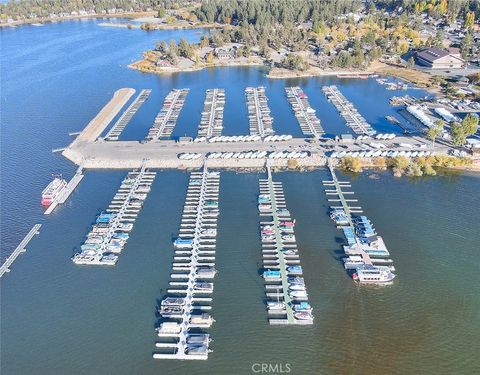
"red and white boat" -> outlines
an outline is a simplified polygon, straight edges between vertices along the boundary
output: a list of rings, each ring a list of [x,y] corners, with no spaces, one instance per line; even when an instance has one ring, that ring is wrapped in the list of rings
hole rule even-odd
[[[41,204],[46,207],[50,206],[54,201],[56,199],[63,193],[67,186],[67,181],[63,179],[61,175],[53,175],[53,181],[49,183],[49,185],[42,191],[42,195]]]

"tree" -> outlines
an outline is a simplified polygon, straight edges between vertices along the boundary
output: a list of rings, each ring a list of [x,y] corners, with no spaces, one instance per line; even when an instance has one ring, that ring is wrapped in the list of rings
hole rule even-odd
[[[440,136],[442,134],[445,124],[446,123],[442,120],[437,120],[434,125],[427,130],[427,137],[432,140],[432,147],[434,147],[436,138]]]
[[[194,54],[193,47],[183,38],[181,38],[178,45],[178,54],[182,57],[189,58],[193,57],[193,52]]]
[[[209,64],[213,64],[214,58],[213,51],[209,51],[211,52],[207,55],[207,63]]]
[[[164,18],[166,14],[166,11],[164,7],[160,7],[158,11],[157,16],[159,18]]]
[[[414,60],[413,56],[411,56],[408,61],[407,64],[408,68],[412,69],[413,68],[415,64],[415,60]]]
[[[471,11],[470,11],[466,14],[465,18],[464,27],[465,29],[469,29],[473,28],[475,20],[475,13]]]
[[[467,60],[468,57],[471,53],[473,45],[473,37],[472,32],[468,31],[463,39],[460,44],[460,48],[461,54],[463,59]]]
[[[204,48],[209,46],[209,40],[208,36],[205,35],[201,37],[200,42],[200,47]]]
[[[453,122],[450,127],[450,132],[451,138],[453,145],[457,146],[461,146],[465,144],[466,142],[466,135],[462,126],[459,122]]]
[[[163,42],[157,42],[156,45],[156,50],[160,52],[164,52],[163,53],[167,51],[167,45],[165,41],[161,41]]]
[[[468,136],[475,134],[477,132],[478,128],[479,119],[477,115],[470,113],[465,116],[465,117],[462,122],[462,125],[465,135]]]
[[[171,40],[169,44],[169,51],[173,53],[177,54],[178,52],[177,46],[175,40]]]

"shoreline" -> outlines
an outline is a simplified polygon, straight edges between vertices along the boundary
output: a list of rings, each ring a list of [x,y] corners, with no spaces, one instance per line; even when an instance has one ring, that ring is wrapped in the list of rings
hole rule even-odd
[[[391,66],[377,61],[365,70],[339,70],[329,69],[311,68],[306,71],[294,71],[282,68],[271,67],[262,62],[231,62],[227,63],[223,62],[215,62],[211,64],[194,67],[182,68],[177,66],[167,67],[156,67],[146,56],[144,58],[129,64],[128,67],[144,73],[163,74],[189,72],[199,71],[206,68],[257,66],[264,67],[269,70],[264,75],[270,79],[290,79],[329,76],[335,76],[339,78],[352,79],[365,79],[373,75],[390,76],[402,80],[428,92],[435,95],[441,95],[441,91],[439,87],[427,86],[424,81],[414,80],[406,74],[414,74],[417,72],[404,68]],[[423,79],[426,79],[427,73],[423,73]],[[145,50],[144,54],[150,52]]]
[[[113,18],[124,18],[133,19],[142,17],[147,16],[151,16],[156,14],[156,12],[152,11],[146,12],[133,12],[113,14],[96,14],[76,15],[61,17],[57,17],[53,18],[49,17],[41,18],[20,20],[9,23],[4,22],[0,24],[0,28],[16,27],[19,26],[37,24],[41,24],[61,22],[65,21],[83,19],[90,19]]]

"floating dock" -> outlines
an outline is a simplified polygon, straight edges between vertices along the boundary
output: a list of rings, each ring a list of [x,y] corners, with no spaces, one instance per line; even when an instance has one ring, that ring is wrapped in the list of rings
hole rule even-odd
[[[145,140],[149,141],[161,139],[169,139],[172,133],[181,110],[183,107],[186,96],[190,89],[174,89],[166,96],[161,110],[157,115],[152,126],[149,130],[148,134]]]
[[[118,259],[118,255],[122,250],[129,237],[129,233],[132,229],[135,221],[151,188],[156,173],[147,171],[144,164],[139,171],[129,172],[120,187],[106,211],[101,213],[96,219],[96,221],[82,246],[80,252],[75,254],[72,259],[75,264],[82,265],[115,265]]]
[[[377,235],[373,225],[367,217],[362,215],[363,209],[357,204],[358,200],[345,197],[348,195],[353,195],[355,193],[344,190],[351,187],[350,182],[346,181],[339,181],[332,166],[328,165],[332,178],[323,182],[328,200],[332,205],[330,207],[330,216],[337,226],[342,230],[347,241],[347,246],[342,246],[346,256],[343,260],[345,269],[348,271],[354,270],[358,274],[371,273],[371,278],[367,277],[365,281],[360,280],[360,282],[389,285],[395,276],[392,272],[395,270],[392,260],[388,258],[390,255],[381,236]]]
[[[300,262],[294,231],[295,223],[286,207],[285,199],[281,182],[273,182],[269,166],[268,171],[268,179],[259,180],[260,190],[258,205],[260,216],[269,217],[269,221],[261,222],[260,227],[262,243],[264,278],[269,318],[269,323],[273,325],[302,324],[313,324],[312,310],[308,302],[308,296],[303,277],[303,272]]]
[[[296,117],[299,122],[300,127],[304,135],[319,138],[324,134],[324,131],[320,124],[320,121],[315,114],[315,110],[311,107],[308,101],[308,97],[300,87],[287,87],[285,88],[288,100],[291,105]]]
[[[113,126],[104,138],[105,140],[110,141],[118,141],[120,135],[138,110],[141,106],[148,98],[151,92],[151,89],[143,89],[137,97],[132,103],[125,111]]]
[[[20,254],[26,251],[26,247],[33,237],[38,234],[42,224],[35,224],[33,227],[21,242],[0,267],[0,278],[6,273],[10,272],[10,267]]]
[[[268,104],[268,100],[265,91],[265,87],[262,86],[258,87],[246,87],[245,92],[247,103],[248,112],[250,135],[259,135],[263,137],[274,134],[275,133],[272,127],[273,118],[270,114],[271,112]]]
[[[160,339],[156,344],[157,351],[153,355],[153,359],[207,360],[210,349],[210,336],[203,331],[212,325],[215,321],[209,313],[212,308],[213,279],[217,272],[215,268],[215,260],[217,225],[217,218],[219,214],[219,184],[220,176],[219,172],[209,172],[205,167],[203,172],[191,172],[178,238],[174,241],[175,253],[168,293],[161,302],[159,312],[161,319],[156,331]]]
[[[84,177],[83,172],[83,168],[84,167],[80,166],[73,177],[68,183],[66,187],[58,197],[50,205],[45,211],[44,214],[47,215],[51,214],[59,204],[64,204],[68,198],[76,188],[83,178]]]
[[[225,100],[225,90],[216,88],[214,89],[208,89],[206,92],[206,98],[204,104],[204,108],[201,116],[201,120],[198,131],[198,137],[202,137],[209,138],[221,135],[223,128],[223,120]]]
[[[324,86],[322,90],[327,98],[337,109],[346,122],[347,126],[348,126],[357,134],[362,134],[371,136],[376,134],[376,132],[367,122],[363,117],[357,110],[352,103],[347,100],[344,95],[340,92],[336,86],[332,85],[333,86]]]

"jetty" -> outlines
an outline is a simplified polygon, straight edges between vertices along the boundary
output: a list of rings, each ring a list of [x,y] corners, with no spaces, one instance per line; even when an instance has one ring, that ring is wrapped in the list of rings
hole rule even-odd
[[[204,108],[201,117],[201,121],[198,130],[198,137],[202,137],[209,138],[221,135],[223,128],[223,120],[225,100],[225,93],[224,89],[215,88],[206,90],[206,98],[204,102]]]
[[[51,214],[59,204],[64,204],[69,197],[76,188],[83,178],[84,176],[83,171],[83,167],[81,164],[74,175],[60,195],[54,199],[54,200],[50,205],[45,211],[44,214],[47,215]]]
[[[308,97],[300,87],[287,87],[285,88],[288,100],[291,105],[296,117],[299,122],[300,127],[304,135],[317,138],[321,137],[324,133],[323,129],[320,124],[320,121],[315,114],[315,110],[311,107],[308,101]]]
[[[113,97],[97,115],[75,139],[73,143],[88,142],[93,142],[100,136],[108,125],[136,91],[132,88],[123,88],[118,90],[114,93]]]
[[[269,317],[269,323],[273,325],[302,324],[313,324],[312,310],[308,302],[308,296],[303,277],[303,272],[300,262],[294,231],[295,222],[287,209],[283,189],[282,183],[273,181],[271,173],[270,166],[267,166],[268,178],[259,180],[260,192],[258,199],[258,207],[260,216],[270,218],[260,223],[260,231],[262,243],[263,263],[263,275],[267,300],[267,306]]]
[[[160,339],[155,345],[157,349],[153,355],[153,359],[206,360],[210,351],[210,336],[203,331],[210,327],[215,321],[210,314],[214,285],[212,281],[217,273],[215,266],[216,237],[217,233],[217,220],[219,213],[219,191],[220,173],[208,171],[206,167],[202,171],[191,173],[178,237],[174,240],[175,253],[168,293],[161,301],[159,309],[159,314],[161,318],[156,331]]]
[[[25,237],[10,255],[6,260],[0,267],[0,278],[6,273],[10,272],[10,267],[20,254],[26,251],[26,247],[31,240],[32,240],[34,236],[38,234],[42,224],[35,224]]]
[[[121,252],[129,237],[129,233],[132,229],[145,200],[147,197],[156,174],[157,173],[146,170],[145,163],[139,171],[133,171],[128,173],[110,204],[106,210],[97,216],[95,223],[81,247],[80,251],[73,256],[72,261],[79,265],[115,265]]]
[[[274,134],[275,133],[272,127],[273,117],[270,115],[271,111],[268,105],[268,100],[265,93],[265,87],[262,86],[258,87],[246,87],[245,92],[248,112],[250,135],[259,135],[263,137]]]
[[[165,98],[162,108],[156,117],[152,126],[149,130],[148,134],[145,139],[147,141],[151,141],[161,139],[166,139],[170,138],[181,110],[183,107],[186,96],[190,89],[174,89]]]
[[[337,109],[346,122],[347,126],[348,126],[357,134],[362,134],[370,136],[375,135],[376,131],[371,127],[350,101],[348,101],[342,93],[338,89],[335,85],[330,86],[324,86],[322,90],[327,98]]]
[[[105,140],[110,141],[118,141],[120,135],[138,110],[141,106],[148,98],[151,92],[151,89],[143,89],[137,97],[131,104],[123,113],[104,138]]]
[[[346,181],[340,181],[337,177],[333,167],[329,163],[329,169],[332,179],[323,181],[323,183],[330,207],[330,217],[334,221],[338,228],[342,230],[348,244],[342,248],[346,256],[343,260],[344,264],[344,268],[348,271],[356,271],[356,275],[371,274],[364,279],[360,275],[360,282],[364,282],[370,284],[377,284],[390,285],[395,275],[391,272],[395,271],[394,266],[382,237],[378,235],[372,223],[363,213],[362,207],[357,204],[358,200],[346,196],[355,194],[351,191],[344,190],[351,187],[350,182]]]

